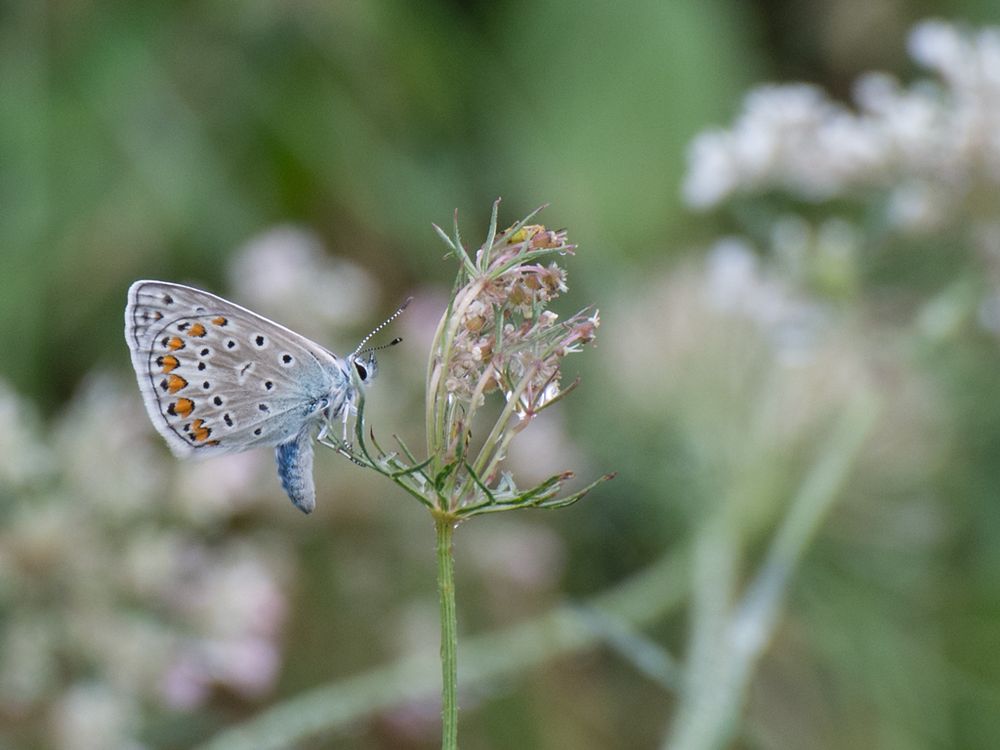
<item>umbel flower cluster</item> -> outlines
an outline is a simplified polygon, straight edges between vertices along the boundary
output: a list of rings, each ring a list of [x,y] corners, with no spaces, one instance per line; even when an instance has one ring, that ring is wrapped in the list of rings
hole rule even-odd
[[[940,21],[918,23],[909,37],[909,52],[915,63],[934,74],[907,87],[886,73],[867,73],[854,85],[854,109],[839,103],[815,86],[800,84],[760,87],[748,95],[733,126],[701,133],[691,144],[684,194],[689,206],[709,209],[742,194],[778,190],[817,202],[848,196],[872,189],[888,192],[888,224],[901,229],[918,230],[940,226],[970,209],[968,196],[978,191],[995,191],[1000,183],[1000,26],[971,31]]]
[[[427,460],[418,461],[407,446],[399,442],[399,452],[386,452],[365,432],[363,395],[359,403],[356,425],[357,451],[330,435],[324,441],[357,462],[385,474],[434,511],[457,518],[516,507],[557,507],[573,503],[606,477],[568,496],[558,496],[571,472],[557,473],[531,490],[519,490],[510,474],[501,469],[512,440],[543,410],[571,392],[578,381],[563,386],[561,366],[564,357],[594,340],[599,321],[597,310],[585,309],[563,321],[547,306],[567,289],[565,270],[550,257],[572,255],[576,247],[568,242],[566,233],[530,223],[537,211],[503,232],[497,232],[498,200],[494,205],[487,239],[473,256],[463,246],[456,222],[453,236],[434,226],[460,264],[453,295],[435,333],[429,360],[426,387]],[[492,406],[489,401],[499,401],[499,415]]]
[[[551,380],[558,377],[558,358],[536,354],[535,340],[554,331],[558,316],[543,307],[566,289],[565,271],[552,261],[547,267],[539,264],[515,266],[493,278],[486,276],[477,284],[464,288],[462,298],[456,301],[457,330],[445,373],[445,389],[453,396],[481,404],[484,395],[502,385],[501,379],[514,383],[537,362],[538,368],[533,380],[544,390],[558,383]],[[517,235],[506,238],[508,244],[492,262],[499,265],[518,252],[525,241],[534,249],[568,248],[564,233],[556,233],[536,225],[520,229]],[[507,320],[496,321],[494,310],[507,310]]]

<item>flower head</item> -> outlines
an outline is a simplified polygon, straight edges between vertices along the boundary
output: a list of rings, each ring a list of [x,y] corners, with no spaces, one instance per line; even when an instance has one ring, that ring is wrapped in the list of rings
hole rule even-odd
[[[562,388],[561,359],[594,339],[599,320],[596,311],[582,311],[563,321],[547,306],[568,289],[566,271],[555,261],[544,262],[544,255],[572,255],[576,247],[568,242],[566,231],[555,231],[524,221],[496,234],[496,206],[490,235],[476,253],[474,262],[465,254],[457,238],[446,240],[463,262],[454,300],[442,321],[432,354],[427,396],[434,417],[430,443],[452,460],[458,459],[471,441],[471,422],[489,394],[500,392],[506,404],[470,469],[488,484],[494,481],[511,439],[529,425],[541,410],[558,400],[574,386]]]
[[[709,130],[697,136],[691,144],[683,192],[689,206],[706,210],[742,194],[779,189],[811,203],[843,198],[871,189],[887,191],[890,225],[910,231],[936,227],[976,207],[969,197],[980,187],[993,195],[1000,177],[1000,26],[973,31],[940,21],[927,21],[917,25],[910,35],[909,52],[916,63],[933,74],[907,87],[888,74],[866,73],[854,86],[854,107],[839,103],[815,86],[802,84],[761,86],[746,96],[740,114],[730,128]]]
[[[566,395],[577,384],[563,385],[561,366],[564,358],[594,340],[600,319],[596,310],[583,310],[562,321],[548,306],[568,289],[566,271],[549,256],[575,254],[565,231],[528,223],[533,215],[501,232],[497,233],[497,201],[486,240],[473,255],[465,251],[456,228],[452,237],[435,227],[460,263],[453,297],[438,326],[431,349],[426,392],[427,460],[418,463],[409,449],[401,445],[409,463],[385,451],[375,457],[366,451],[361,403],[356,433],[364,456],[353,458],[386,474],[435,511],[458,517],[517,506],[552,507],[573,502],[591,488],[557,500],[569,472],[558,473],[530,491],[518,490],[511,476],[501,470],[511,442],[540,412]],[[500,411],[490,426],[481,410],[489,399],[503,399]],[[333,445],[344,453],[348,446]]]

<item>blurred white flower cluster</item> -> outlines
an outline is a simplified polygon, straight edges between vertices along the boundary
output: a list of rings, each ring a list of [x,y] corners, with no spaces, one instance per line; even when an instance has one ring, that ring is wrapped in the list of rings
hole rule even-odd
[[[936,228],[976,206],[969,197],[980,190],[995,191],[1000,185],[1000,26],[971,32],[941,21],[925,21],[914,28],[908,43],[912,59],[937,76],[905,86],[888,74],[872,73],[860,78],[854,90],[854,110],[829,98],[820,88],[806,84],[761,87],[747,95],[740,115],[730,129],[704,132],[692,142],[683,192],[687,202],[695,208],[711,208],[741,193],[780,190],[805,200],[823,201],[870,189],[887,191],[887,223],[899,229],[917,231]]]
[[[669,394],[706,393],[714,410],[735,387],[734,401],[754,404],[754,397],[741,391],[752,386],[761,366],[780,372],[811,370],[827,357],[826,350],[833,344],[839,319],[832,315],[827,305],[802,292],[776,264],[761,260],[748,243],[737,237],[719,239],[699,265],[687,264],[659,278],[650,275],[644,293],[637,293],[628,306],[617,315],[612,355],[607,359],[619,373],[623,392],[641,403],[654,392],[669,400]],[[833,377],[833,371],[824,365],[819,367],[824,379]],[[849,368],[846,358],[836,369]],[[789,409],[789,415],[800,413],[800,409]],[[682,406],[691,406],[682,398]]]
[[[827,326],[829,319],[828,311],[823,304],[807,298],[785,282],[784,278],[762,267],[761,261],[748,244],[739,237],[720,239],[708,253],[700,302],[710,315],[729,315],[741,320],[752,323],[765,340],[769,341],[778,357],[787,362],[801,361],[818,342],[819,335]]]
[[[271,469],[270,461],[218,458],[207,472],[201,464],[176,461],[156,442],[132,385],[107,377],[92,377],[48,431],[26,403],[0,383],[0,490],[5,516],[0,536],[0,684],[0,709],[33,745],[78,750],[143,747],[140,739],[145,720],[157,712],[190,710],[204,705],[216,687],[250,700],[271,689],[279,672],[291,555],[280,540],[245,521],[260,497],[261,471]]]
[[[930,385],[885,342],[892,333],[891,322],[861,321],[811,297],[774,264],[763,260],[742,240],[721,240],[703,261],[687,263],[636,285],[627,304],[608,317],[607,376],[616,382],[615,409],[626,416],[629,434],[651,450],[665,450],[658,478],[686,488],[673,497],[691,517],[703,519],[721,503],[730,503],[751,537],[783,514],[802,460],[829,431],[831,424],[848,406],[871,392],[882,394],[879,425],[860,469],[865,477],[913,476],[915,487],[926,486],[935,460],[949,439],[936,414],[938,402]],[[913,502],[914,494],[900,493],[900,502]],[[871,513],[865,500],[857,506],[859,513]]]
[[[377,302],[377,284],[365,270],[348,260],[333,258],[326,254],[322,241],[312,232],[293,226],[276,226],[253,238],[236,253],[229,265],[229,288],[234,300],[268,316],[305,335],[322,340],[331,328],[342,327],[369,320]]]

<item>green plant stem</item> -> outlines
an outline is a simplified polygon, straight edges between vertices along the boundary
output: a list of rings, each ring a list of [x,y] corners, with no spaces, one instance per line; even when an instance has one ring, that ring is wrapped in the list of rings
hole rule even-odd
[[[735,542],[723,523],[710,522],[696,544],[695,563],[695,585],[715,585],[723,591],[722,598],[715,591],[704,591],[695,596],[695,615],[701,615],[700,632],[693,632],[686,679],[687,688],[663,746],[664,750],[718,750],[728,745],[739,730],[739,716],[754,670],[774,632],[788,587],[805,551],[851,475],[862,448],[874,427],[878,413],[878,401],[864,390],[849,403],[790,504],[766,552],[764,561],[736,604],[726,602],[736,564],[731,557]],[[704,600],[699,614],[698,599]]]
[[[439,515],[435,517],[437,546],[438,584],[440,604],[441,638],[440,652],[442,676],[442,750],[457,750],[457,718],[458,714],[457,693],[457,620],[455,600],[453,545],[453,534],[456,523],[450,515]]]
[[[690,582],[687,548],[675,549],[626,580],[578,604],[564,604],[530,620],[499,630],[465,639],[462,648],[462,682],[467,687],[523,677],[527,671],[553,660],[600,645],[608,637],[604,629],[594,627],[592,610],[610,617],[623,626],[638,628],[657,622],[676,610],[684,603]],[[321,736],[325,737],[357,727],[364,719],[385,712],[405,702],[434,695],[439,687],[435,672],[438,655],[425,651],[363,673],[305,691],[258,713],[255,717],[225,729],[197,750],[285,750]]]

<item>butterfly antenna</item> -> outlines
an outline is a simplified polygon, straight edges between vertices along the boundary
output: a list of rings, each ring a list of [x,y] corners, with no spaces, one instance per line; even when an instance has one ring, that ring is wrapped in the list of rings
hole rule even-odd
[[[371,338],[382,330],[393,321],[403,312],[413,299],[412,296],[406,298],[402,304],[393,313],[361,340],[358,346],[354,351],[351,356],[356,356],[361,353],[365,345]],[[365,352],[376,351],[395,345],[401,342],[402,338],[397,338],[387,344],[378,347],[365,350]]]
[[[374,347],[369,347],[356,353],[355,356],[362,355],[378,351],[397,345],[404,340],[400,337],[396,337],[388,343]]]

